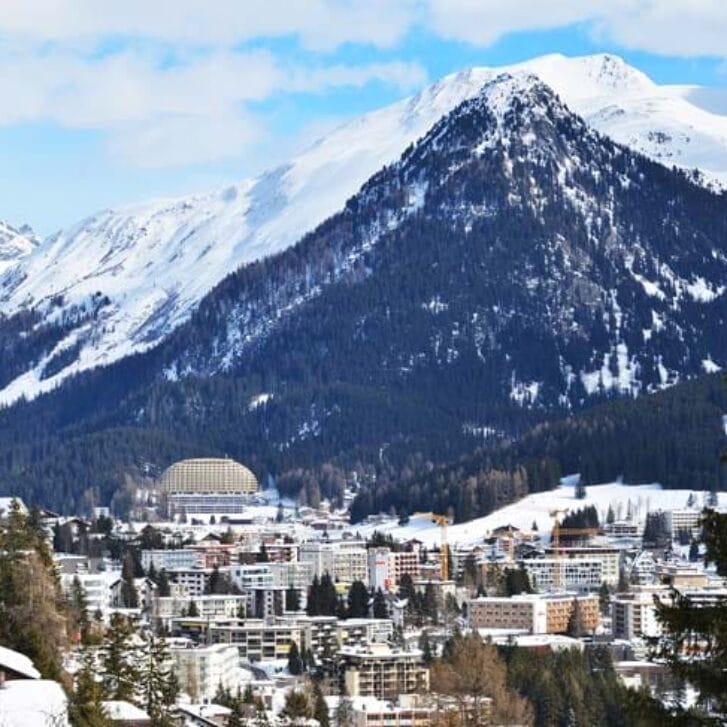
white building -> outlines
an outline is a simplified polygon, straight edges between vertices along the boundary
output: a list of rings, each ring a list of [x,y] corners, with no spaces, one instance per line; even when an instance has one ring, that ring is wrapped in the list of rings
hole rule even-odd
[[[372,588],[386,590],[393,585],[389,570],[391,553],[389,548],[383,547],[368,548],[368,582]]]
[[[664,599],[668,592],[665,587],[659,588],[634,588],[632,591],[615,595],[612,600],[612,629],[614,638],[630,640],[659,636],[661,632],[661,626],[656,617],[656,610],[654,602],[654,595]]]
[[[561,559],[599,560],[602,565],[601,573],[603,581],[610,585],[614,586],[618,584],[620,571],[621,557],[622,551],[618,548],[612,548],[593,546],[566,546],[558,549]],[[552,555],[554,551],[551,549],[546,552]]]
[[[575,558],[571,559],[560,558],[524,559],[522,564],[526,570],[535,589],[541,592],[547,592],[559,590],[578,591],[589,591],[599,589],[603,579],[603,565],[600,559]]]
[[[182,690],[191,696],[194,701],[212,700],[220,684],[234,693],[245,677],[245,672],[240,668],[238,648],[223,643],[193,647],[191,643],[179,646],[175,645],[170,647],[170,655]]]
[[[121,580],[121,570],[105,571],[91,574],[87,573],[70,574],[65,572],[61,576],[61,585],[66,596],[72,593],[74,579],[77,578],[84,591],[88,613],[92,617],[98,611],[104,616],[112,606],[115,598],[113,586]]]
[[[327,573],[336,581],[351,583],[357,579],[368,584],[368,559],[367,550],[360,541],[341,541],[334,543],[314,541],[301,544],[300,553],[300,561],[312,564],[313,576],[320,577]]]
[[[698,538],[701,530],[700,522],[702,517],[702,512],[697,509],[683,509],[665,510],[667,527],[673,539],[682,531],[687,531],[691,538]]]
[[[189,569],[194,568],[201,564],[199,555],[197,551],[190,549],[153,549],[153,550],[141,550],[141,563],[145,571],[148,571],[152,562],[157,573],[163,570]]]

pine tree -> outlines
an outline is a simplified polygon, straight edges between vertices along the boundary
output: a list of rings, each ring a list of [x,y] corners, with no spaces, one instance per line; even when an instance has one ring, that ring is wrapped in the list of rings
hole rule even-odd
[[[199,618],[199,611],[197,605],[191,598],[187,610],[187,616],[191,618]]]
[[[69,717],[74,727],[106,727],[109,723],[102,704],[104,696],[102,684],[96,678],[97,670],[92,653],[85,647],[80,654],[80,665],[75,677],[74,688],[70,695],[69,702]]]
[[[170,585],[166,569],[162,569],[159,573],[157,587],[158,585],[158,597],[169,597],[171,592]]]
[[[369,592],[364,583],[356,579],[352,584],[349,590],[347,600],[347,607],[346,616],[349,618],[364,618],[368,617],[369,609]]]
[[[583,478],[579,478],[576,484],[575,489],[575,497],[578,499],[585,499],[587,495],[586,487]]]
[[[312,700],[313,704],[312,717],[318,721],[320,727],[329,727],[330,723],[329,718],[329,710],[320,686],[317,681],[314,681],[312,687]]]
[[[373,617],[376,619],[385,619],[389,617],[388,608],[385,597],[381,589],[380,588],[375,591],[373,602]]]
[[[123,558],[122,567],[122,574],[121,599],[123,607],[128,608],[138,608],[139,603],[137,590],[134,581],[134,561],[131,552],[127,551]]]
[[[132,625],[123,615],[116,613],[111,616],[110,626],[107,631],[102,648],[102,668],[104,692],[106,699],[132,701],[138,680],[137,657],[137,648],[133,641],[135,631]]]
[[[610,525],[614,523],[615,521],[615,516],[613,508],[609,503],[609,505],[606,518],[606,523]]]
[[[727,692],[724,681],[727,646],[727,599],[703,604],[677,592],[673,603],[656,602],[657,616],[662,628],[662,636],[655,641],[655,655],[664,660],[677,678],[688,683],[699,692],[698,708],[694,712],[685,714],[683,708],[678,708],[676,716],[680,724],[709,724],[706,712],[719,723],[727,719]],[[727,514],[707,510],[702,521],[706,551],[705,562],[715,563],[718,575],[727,576]],[[696,647],[699,651],[700,659],[690,657]]]
[[[288,662],[287,664],[289,673],[296,676],[301,674],[303,670],[303,665],[300,657],[298,645],[295,641],[292,641],[290,647],[288,655]]]
[[[300,597],[298,589],[290,585],[286,590],[285,595],[285,610],[291,612],[296,612],[300,610]]]
[[[143,706],[152,719],[154,724],[163,727],[173,724],[169,708],[175,702],[179,689],[178,681],[170,665],[170,658],[165,639],[155,636],[153,632],[149,632],[145,637],[138,676],[141,687],[141,698]]]

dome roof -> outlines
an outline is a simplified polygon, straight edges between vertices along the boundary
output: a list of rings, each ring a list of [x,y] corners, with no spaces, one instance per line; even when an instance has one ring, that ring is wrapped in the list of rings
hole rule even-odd
[[[253,472],[243,465],[231,459],[212,458],[185,459],[168,467],[160,477],[159,482],[162,491],[167,494],[208,493],[250,493],[258,490],[258,482]]]

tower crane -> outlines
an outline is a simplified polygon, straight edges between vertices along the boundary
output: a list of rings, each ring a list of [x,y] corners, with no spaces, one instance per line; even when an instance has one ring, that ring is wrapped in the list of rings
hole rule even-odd
[[[565,514],[569,511],[566,509],[557,509],[549,512],[550,516],[556,518],[553,526],[551,539],[553,552],[555,560],[560,563],[561,554],[560,549],[560,539],[561,535],[584,535],[588,536],[601,533],[601,529],[596,527],[580,528],[562,528],[557,518],[561,514]],[[559,566],[554,573],[554,584],[559,590],[561,586],[561,569]]]
[[[449,581],[449,547],[447,541],[447,527],[450,523],[450,519],[447,515],[430,512],[419,512],[414,515],[416,517],[426,517],[439,526],[440,530],[440,576],[442,581]]]

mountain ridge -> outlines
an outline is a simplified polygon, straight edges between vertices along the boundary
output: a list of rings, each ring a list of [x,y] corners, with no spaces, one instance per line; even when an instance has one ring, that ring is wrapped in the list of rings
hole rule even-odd
[[[338,211],[370,176],[397,157],[446,113],[498,74],[499,69],[479,68],[450,75],[410,98],[346,123],[291,161],[252,179],[204,194],[97,213],[68,230],[50,237],[26,260],[12,266],[0,279],[0,313],[7,318],[32,310],[33,327],[55,332],[42,340],[12,379],[2,381],[0,401],[8,404],[22,395],[31,397],[53,388],[70,375],[153,347],[189,318],[196,305],[226,274],[239,266],[286,249],[328,217]],[[645,75],[611,55],[572,58],[546,56],[514,66],[518,74],[534,68],[540,77],[564,88],[566,99],[599,129],[666,163],[691,163],[695,132],[675,134],[667,122],[674,110],[704,137],[713,133],[712,149],[719,147],[721,123],[724,127],[724,150],[727,155],[727,119],[691,107],[683,97],[651,82]]]

